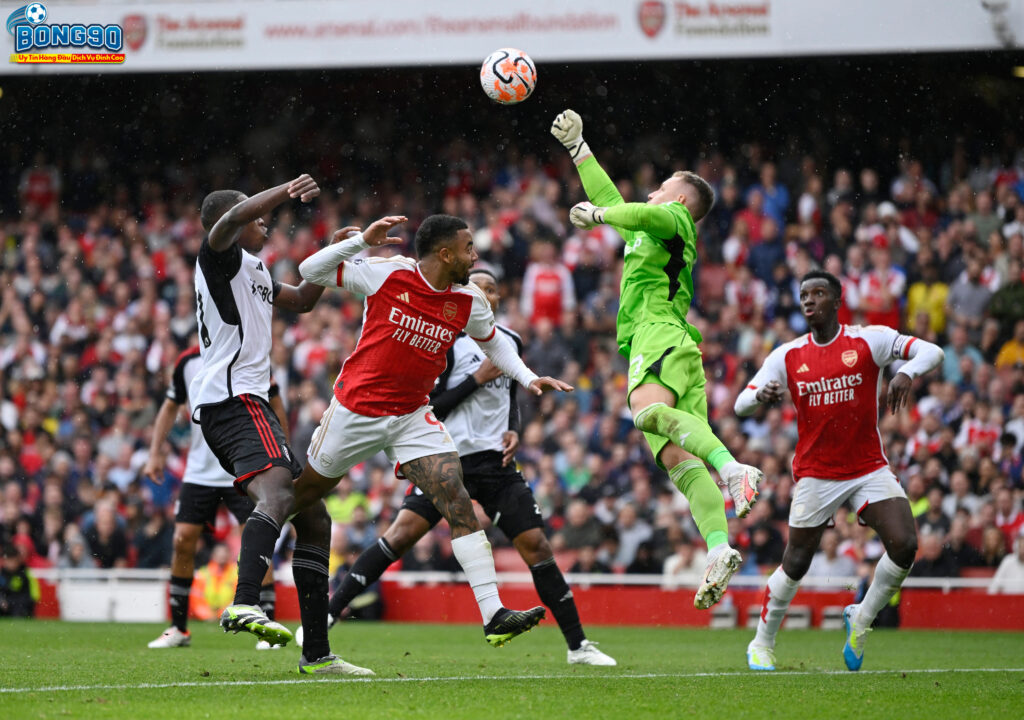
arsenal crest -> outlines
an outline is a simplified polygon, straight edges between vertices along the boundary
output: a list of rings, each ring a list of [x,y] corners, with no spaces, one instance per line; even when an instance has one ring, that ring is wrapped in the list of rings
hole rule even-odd
[[[123,17],[122,24],[125,42],[130,50],[137,51],[141,48],[145,41],[147,33],[147,23],[144,15],[138,14]]]
[[[646,36],[653,39],[661,30],[664,24],[666,17],[666,8],[665,3],[658,0],[647,0],[640,3],[638,7],[638,20],[641,29]]]
[[[457,305],[453,302],[445,302],[442,311],[445,319],[450,322],[456,317],[457,313]]]
[[[853,367],[857,363],[858,357],[858,352],[855,350],[847,350],[842,353],[841,358],[842,362],[848,367]]]

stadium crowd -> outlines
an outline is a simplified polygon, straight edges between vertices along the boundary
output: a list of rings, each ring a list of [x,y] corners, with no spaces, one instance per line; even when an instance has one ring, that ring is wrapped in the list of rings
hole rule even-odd
[[[701,330],[711,422],[738,460],[764,469],[763,499],[746,519],[730,518],[731,540],[747,557],[746,573],[780,562],[792,485],[790,462],[795,442],[795,414],[786,404],[744,420],[733,415],[733,400],[770,350],[806,331],[797,303],[798,278],[819,266],[841,277],[845,293],[842,322],[887,325],[940,344],[946,352],[943,368],[916,382],[910,409],[881,420],[882,442],[912,504],[922,538],[914,576],[957,576],[972,568],[995,569],[1024,542],[1024,153],[973,157],[958,142],[942,158],[893,157],[885,167],[831,167],[824,156],[770,150],[755,143],[732,155],[710,151],[685,163],[645,163],[629,177],[618,154],[597,152],[627,200],[643,200],[668,171],[690,166],[716,186],[718,203],[700,226],[695,303],[690,320]],[[0,425],[0,544],[30,567],[165,567],[170,559],[175,491],[181,480],[189,428],[183,416],[172,434],[167,472],[159,484],[141,476],[150,434],[177,355],[197,341],[192,271],[203,235],[197,215],[204,188],[262,186],[250,176],[233,182],[207,165],[178,165],[130,190],[104,156],[80,151],[56,164],[40,153],[8,168],[7,186],[16,187],[18,211],[0,216]],[[692,582],[703,569],[703,550],[686,506],[633,427],[625,399],[625,360],[615,352],[614,333],[622,244],[608,227],[574,232],[566,213],[583,195],[575,172],[560,152],[525,154],[509,148],[483,153],[464,141],[441,145],[429,162],[444,170],[441,186],[428,193],[404,163],[367,155],[367,185],[330,165],[290,168],[348,188],[326,193],[309,208],[287,207],[274,217],[263,258],[277,279],[296,282],[298,264],[343,225],[364,225],[387,211],[409,215],[406,239],[430,212],[445,211],[470,221],[481,260],[502,278],[501,323],[522,334],[530,367],[575,384],[575,394],[532,399],[521,393],[522,423],[518,461],[541,507],[554,545],[578,572],[663,573],[666,585]],[[293,447],[304,449],[330,397],[331,382],[358,339],[362,300],[333,290],[306,316],[275,312],[274,375],[289,410]],[[334,564],[372,543],[393,517],[405,488],[382,457],[354,469],[327,503],[336,524]],[[830,575],[852,575],[881,553],[880,544],[850,515],[839,514],[815,562]],[[448,533],[431,532],[403,562],[406,569],[452,568]],[[206,546],[235,534],[225,514]]]

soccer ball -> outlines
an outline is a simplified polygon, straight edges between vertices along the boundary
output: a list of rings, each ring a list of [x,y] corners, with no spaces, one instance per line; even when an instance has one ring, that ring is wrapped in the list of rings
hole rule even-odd
[[[501,104],[515,104],[521,102],[530,96],[536,86],[537,74],[535,65],[529,56],[521,50],[510,48],[502,48],[490,54],[483,62],[480,72],[480,79],[483,90],[494,101]]]
[[[25,10],[25,16],[28,21],[33,24],[40,24],[45,20],[47,13],[45,6],[41,3],[36,2],[28,5]]]

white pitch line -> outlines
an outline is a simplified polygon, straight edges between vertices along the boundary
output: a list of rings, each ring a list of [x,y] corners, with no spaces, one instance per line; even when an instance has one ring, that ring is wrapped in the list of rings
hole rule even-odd
[[[974,673],[1007,673],[1024,672],[1024,668],[926,668],[916,669],[871,670],[854,672],[837,670],[809,671],[663,673],[611,675],[602,673],[586,675],[531,675],[412,677],[378,678],[354,677],[349,678],[329,677],[257,681],[255,680],[121,684],[75,685],[36,687],[0,688],[0,694],[49,693],[77,691],[113,690],[139,690],[177,688],[291,685],[308,684],[312,682],[378,683],[451,682],[482,681],[525,681],[558,679],[589,680],[682,679],[742,677],[754,678],[808,676],[841,676],[854,677],[868,675],[909,674]]]

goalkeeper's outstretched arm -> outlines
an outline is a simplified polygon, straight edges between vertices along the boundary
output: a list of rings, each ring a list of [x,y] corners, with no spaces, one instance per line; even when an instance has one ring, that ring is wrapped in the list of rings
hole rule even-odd
[[[642,203],[622,203],[609,207],[602,207],[589,202],[582,202],[574,206],[570,211],[570,220],[574,226],[583,229],[588,229],[600,224],[607,224],[630,233],[642,231],[660,239],[666,240],[675,237],[677,233],[675,217],[670,210],[660,205],[653,205]]]
[[[607,207],[622,204],[623,200],[615,185],[593,155],[582,136],[582,119],[574,110],[567,109],[556,117],[552,124],[550,131],[553,136],[560,141],[571,155],[576,166],[588,197],[594,204]]]

